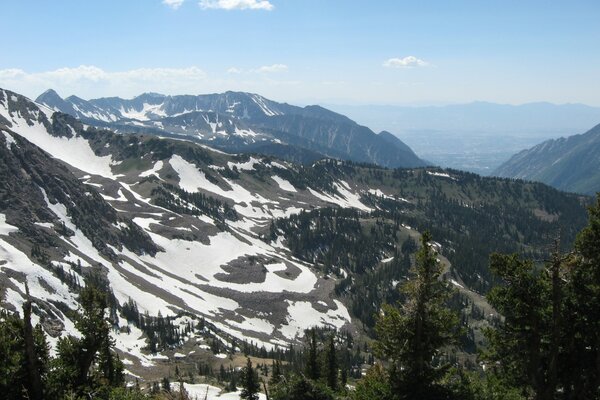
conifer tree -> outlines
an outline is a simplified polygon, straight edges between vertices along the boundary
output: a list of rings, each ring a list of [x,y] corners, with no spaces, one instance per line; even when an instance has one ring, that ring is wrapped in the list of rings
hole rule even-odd
[[[561,375],[564,393],[576,399],[591,398],[597,397],[600,390],[600,193],[594,205],[589,208],[589,223],[578,235],[575,244],[576,259],[570,264],[575,266],[571,274],[572,278],[570,302],[565,313],[565,325],[568,329],[564,336],[569,339],[566,345],[565,356],[561,361],[565,368]]]
[[[326,361],[327,375],[327,385],[335,392],[338,388],[338,363],[335,345],[334,333],[329,338],[328,345],[325,357]]]
[[[315,328],[312,328],[310,332],[309,341],[308,357],[306,367],[306,373],[309,378],[314,380],[318,380],[321,377],[318,356],[318,349],[317,345],[316,332]]]
[[[241,399],[246,400],[258,400],[259,398],[258,394],[260,390],[260,385],[257,374],[253,367],[252,362],[248,357],[246,366],[242,372],[242,390],[240,396]]]
[[[545,266],[540,266],[530,260],[525,260],[516,255],[492,255],[490,266],[493,272],[502,279],[503,285],[493,289],[488,297],[490,302],[504,317],[504,322],[498,329],[487,331],[490,342],[489,362],[494,366],[498,377],[521,390],[528,396],[536,400],[571,399],[597,399],[600,388],[600,196],[595,206],[590,208],[588,226],[581,231],[575,243],[575,250],[572,254],[562,255],[556,242],[552,256]]]
[[[440,395],[435,392],[441,389],[437,383],[445,371],[435,358],[442,347],[451,343],[456,336],[457,316],[444,305],[451,295],[451,289],[448,283],[440,279],[442,268],[430,243],[432,239],[430,233],[426,232],[421,237],[421,246],[416,257],[416,264],[411,270],[411,277],[402,289],[406,299],[401,309],[386,304],[377,322],[376,329],[378,337],[375,348],[379,355],[391,360],[390,383],[397,398],[406,399],[418,399],[436,398]]]
[[[54,397],[60,398],[64,397],[66,393],[71,392],[79,396],[86,396],[101,389],[109,390],[109,388],[121,385],[123,381],[123,365],[112,352],[114,345],[113,341],[110,337],[110,325],[105,315],[108,304],[106,294],[102,292],[90,281],[80,293],[81,312],[75,316],[75,325],[81,334],[80,338],[69,336],[59,339],[57,346],[58,357],[53,360],[53,367],[49,376],[50,388]]]

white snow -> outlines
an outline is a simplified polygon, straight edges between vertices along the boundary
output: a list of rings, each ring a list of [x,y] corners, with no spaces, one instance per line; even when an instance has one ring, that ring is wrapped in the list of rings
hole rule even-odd
[[[120,114],[125,118],[134,119],[141,121],[146,121],[150,120],[147,114],[163,117],[167,116],[163,109],[162,110],[163,104],[159,104],[153,105],[146,103],[144,103],[141,110],[137,110],[134,108],[130,108],[126,110],[122,107],[119,110]]]
[[[185,160],[180,155],[173,155],[169,161],[170,165],[178,174],[180,179],[179,186],[183,189],[189,192],[196,192],[200,189],[207,191],[232,200],[237,203],[245,203],[249,205],[253,202],[257,202],[263,204],[273,202],[257,194],[253,194],[241,186],[227,179],[223,179],[232,190],[224,190],[219,186],[209,181],[206,177],[204,171],[199,170],[195,165]],[[236,211],[248,216],[253,216],[251,210],[247,210],[248,207],[236,207]],[[261,216],[264,216],[264,212],[261,212]]]
[[[79,136],[74,136],[70,138],[51,136],[47,131],[44,125],[36,121],[31,127],[21,116],[11,118],[15,125],[12,128],[14,132],[24,137],[31,142],[44,150],[54,157],[63,161],[80,170],[90,174],[99,175],[104,177],[113,179],[118,178],[112,172],[111,166],[112,160],[112,156],[97,156],[91,148],[87,140]]]
[[[454,180],[456,180],[457,179],[453,177],[447,173],[443,173],[432,171],[426,171],[428,175],[447,178]]]
[[[230,161],[227,164],[230,169],[234,169],[232,168],[236,166],[237,170],[253,170],[255,164],[260,164],[261,162],[262,161],[253,157],[249,157],[251,158],[247,162],[241,163],[234,163]]]
[[[127,254],[131,257],[139,257],[143,262],[154,265],[153,272],[167,271],[177,276],[181,281],[173,281],[175,287],[182,285],[182,281],[189,284],[206,284],[206,282],[198,278],[197,274],[208,280],[212,287],[226,288],[245,293],[262,292],[279,293],[283,292],[304,293],[310,292],[317,282],[317,277],[310,269],[298,263],[293,263],[301,272],[294,280],[283,278],[274,272],[286,270],[284,262],[264,265],[267,271],[264,282],[243,284],[220,281],[214,276],[225,271],[220,267],[244,255],[252,255],[267,254],[271,247],[257,240],[247,243],[228,232],[220,232],[216,235],[209,238],[210,242],[208,245],[198,242],[193,242],[177,239],[168,239],[153,232],[148,229],[150,223],[156,223],[156,219],[138,218],[133,219],[135,223],[146,229],[153,241],[165,250],[152,257],[148,255],[140,256]],[[219,308],[234,309],[238,307],[236,302],[202,292],[201,296],[206,300],[213,298],[214,303],[202,305],[210,310],[215,310]],[[190,285],[189,291],[198,291],[194,286]],[[183,298],[190,298],[189,294],[182,293]],[[164,276],[162,286],[167,279],[173,279]],[[143,279],[153,279],[147,275]]]
[[[81,252],[81,254],[86,256],[101,264],[106,264],[106,260],[101,256],[88,238],[77,228],[68,215],[67,209],[63,204],[59,203],[54,204],[50,203],[45,191],[41,188],[40,188],[49,209],[58,217],[60,221],[64,222],[65,226],[74,232],[74,236],[67,238],[61,237],[65,242],[73,246]]]
[[[312,307],[311,302],[301,301],[294,302],[289,300],[285,300],[288,304],[288,310],[287,323],[282,325],[280,329],[281,334],[287,338],[292,340],[301,336],[305,329],[315,326],[329,325],[339,329],[351,320],[349,313],[345,306],[337,300],[334,300],[338,310],[329,309],[326,313],[318,311]]]
[[[459,283],[455,280],[454,279],[450,279],[450,280],[453,285],[458,287],[464,289],[464,286]]]
[[[118,332],[112,331],[111,336],[115,341],[115,347],[120,350],[138,359],[142,366],[149,367],[154,365],[150,358],[150,356],[145,354],[140,351],[146,346],[146,342],[143,336],[143,332],[138,328],[133,325],[129,325],[128,326],[122,318],[119,325],[125,326],[126,324],[130,330],[130,333]]]
[[[159,177],[158,173],[163,167],[163,161],[158,160],[154,165],[152,169],[143,172],[139,174],[139,177],[147,177],[153,175]]]
[[[194,384],[184,383],[184,388],[192,400],[240,400],[241,390],[234,392],[222,393],[222,389],[206,384]],[[175,382],[171,382],[171,389],[174,391],[179,391],[179,383]],[[259,400],[266,400],[266,396],[262,393],[259,393]]]
[[[270,164],[273,168],[274,167],[282,169],[288,169],[285,165],[278,163],[274,161],[271,161]]]
[[[378,197],[381,197],[389,199],[394,199],[394,197],[392,196],[387,195],[379,189],[369,189],[368,191],[369,193]]]
[[[252,99],[261,109],[265,115],[270,116],[281,115],[281,113],[275,111],[269,108],[262,97],[257,95],[252,95]]]
[[[6,145],[9,150],[11,150],[11,147],[13,144],[18,147],[15,140],[14,139],[8,132],[4,131],[1,132],[4,134],[6,141]]]
[[[316,197],[323,201],[335,204],[345,208],[356,208],[363,211],[371,211],[373,210],[360,202],[360,196],[355,193],[351,192],[348,184],[344,181],[340,181],[339,183],[334,183],[334,185],[341,195],[341,197],[337,195],[326,194],[318,192],[309,187],[308,189],[311,194]]]
[[[265,333],[271,335],[275,328],[269,321],[259,318],[250,318],[244,317],[244,321],[240,323],[235,321],[229,321],[230,325],[234,326],[246,331],[251,331]]]
[[[18,231],[18,227],[11,225],[6,222],[6,217],[5,215],[0,213],[0,235],[8,235],[9,233]]]
[[[0,239],[0,259],[6,262],[0,266],[0,270],[8,269],[22,273],[26,277],[31,297],[46,301],[57,301],[65,303],[68,307],[74,310],[77,309],[77,303],[74,296],[69,290],[69,288],[50,272],[30,260],[27,255],[1,238]],[[18,293],[13,290],[7,292],[7,300],[11,302],[17,309],[21,309],[24,300],[25,286],[12,277],[10,280],[18,289],[20,293]],[[71,333],[76,333],[73,325],[68,319],[64,318],[62,322],[65,323],[65,331]]]
[[[128,200],[126,196],[125,197],[121,188],[119,188],[117,194],[118,192],[118,196],[119,197],[115,198],[102,194],[101,192],[101,196],[102,196],[104,200],[114,201],[123,202],[127,202]]]
[[[293,192],[297,192],[296,188],[288,181],[276,175],[271,176],[271,177],[278,185],[281,189],[286,191]]]
[[[235,129],[234,134],[241,137],[255,137],[259,135],[251,129],[239,129],[236,125]]]

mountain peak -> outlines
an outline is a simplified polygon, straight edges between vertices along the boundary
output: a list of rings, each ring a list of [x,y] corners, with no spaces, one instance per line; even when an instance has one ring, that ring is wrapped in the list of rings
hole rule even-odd
[[[169,96],[160,93],[154,92],[145,92],[140,95],[139,95],[134,98],[164,98]]]
[[[61,96],[53,89],[50,88],[37,97],[35,101],[39,103],[43,103],[46,101],[59,100],[63,100]]]

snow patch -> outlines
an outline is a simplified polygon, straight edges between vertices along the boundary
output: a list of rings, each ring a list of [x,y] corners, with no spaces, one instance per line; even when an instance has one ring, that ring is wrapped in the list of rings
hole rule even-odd
[[[6,217],[5,215],[0,213],[0,235],[8,235],[9,233],[18,231],[18,227],[11,225],[6,222]]]
[[[14,145],[17,147],[18,147],[14,138],[8,132],[4,131],[1,132],[4,134],[6,141],[6,145],[9,150],[11,150],[11,146]]]
[[[293,192],[297,192],[296,188],[288,181],[276,175],[271,176],[271,178],[276,182],[281,189],[286,191]]]
[[[345,324],[351,321],[348,311],[344,305],[337,300],[334,300],[338,310],[329,310],[325,313],[315,310],[310,302],[302,301],[298,301],[294,302],[289,300],[285,300],[288,304],[288,310],[287,323],[281,326],[280,330],[281,334],[292,341],[303,334],[304,330],[313,326],[324,326],[322,325],[332,326],[338,329],[342,328]]]
[[[253,170],[255,164],[261,164],[261,160],[257,159],[253,157],[249,157],[251,158],[246,162],[242,163],[238,163],[228,162],[227,164],[230,169],[234,169],[232,168],[236,166],[237,170]]]
[[[139,177],[147,177],[153,175],[159,177],[158,173],[163,167],[163,161],[157,161],[154,165],[152,169],[143,172],[139,174]]]
[[[49,134],[44,125],[36,121],[31,126],[21,117],[13,118],[14,125],[13,130],[17,133],[44,150],[54,157],[80,170],[90,174],[98,175],[115,180],[118,176],[113,174],[111,167],[112,161],[112,156],[97,156],[90,146],[87,140],[79,136],[77,136],[73,130],[73,137],[69,138],[65,137],[56,137]]]
[[[439,177],[449,178],[450,179],[455,180],[457,179],[453,177],[447,173],[443,173],[431,171],[426,171],[428,175]]]

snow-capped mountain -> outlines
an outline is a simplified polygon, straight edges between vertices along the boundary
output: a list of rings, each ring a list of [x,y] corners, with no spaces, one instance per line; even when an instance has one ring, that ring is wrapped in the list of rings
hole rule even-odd
[[[560,226],[567,237],[585,223],[585,211],[579,198],[536,184],[481,178],[471,174],[433,169],[394,170],[327,159],[305,166],[262,155],[230,155],[195,142],[149,135],[121,134],[87,125],[72,116],[35,103],[18,94],[0,88],[0,300],[5,308],[20,310],[25,298],[26,282],[36,305],[34,322],[41,322],[54,343],[62,334],[75,332],[70,312],[78,307],[77,288],[91,272],[100,274],[114,297],[114,338],[130,372],[139,374],[162,357],[145,350],[150,337],[125,317],[124,306],[130,304],[150,316],[171,316],[173,323],[187,326],[204,317],[216,339],[232,347],[242,339],[268,348],[285,347],[303,340],[304,329],[316,325],[345,330],[359,337],[364,334],[359,322],[374,315],[369,307],[362,317],[365,298],[355,299],[357,286],[366,274],[396,265],[395,279],[402,279],[406,266],[399,259],[409,238],[418,236],[417,230],[434,228],[440,243],[436,243],[450,279],[463,294],[477,296],[469,288],[484,287],[490,275],[473,252],[458,247],[461,240],[480,250],[500,237],[504,246],[517,238],[527,237],[526,248],[542,245],[536,240]],[[365,257],[350,259],[344,253],[331,265],[333,247],[341,245],[334,234],[316,235],[321,220],[310,220],[315,212],[333,213],[332,209],[350,210],[349,217],[336,216],[333,234],[348,221],[351,228],[344,236],[355,237],[357,245],[365,246]],[[398,282],[377,282],[369,294],[393,292]],[[207,348],[207,343],[188,335],[182,341],[198,340],[193,351]],[[381,241],[373,240],[377,228],[381,230]],[[550,223],[537,215],[554,215]],[[513,213],[502,212],[508,203]],[[461,262],[450,265],[454,256]]]
[[[193,96],[187,95],[169,96],[153,93],[146,93],[131,99],[122,99],[117,97],[94,99],[87,101],[72,95],[63,100],[54,90],[48,90],[37,98],[37,102],[51,108],[74,116],[89,124],[107,127],[119,132],[140,132],[161,135],[175,135],[200,142],[225,151],[270,154],[297,161],[312,162],[325,156],[362,162],[368,162],[390,167],[416,167],[426,165],[407,146],[394,136],[383,137],[341,115],[317,106],[300,107],[274,102],[256,94],[236,92]]]
[[[250,338],[268,348],[296,341],[306,326],[328,324],[339,328],[350,324],[351,318],[342,302],[329,298],[331,285],[304,263],[294,259],[281,243],[265,243],[257,232],[274,217],[281,217],[326,203],[309,190],[298,190],[284,178],[289,173],[287,165],[260,158],[233,157],[186,142],[123,136],[91,128],[85,129],[79,121],[65,114],[55,113],[9,91],[0,91],[1,169],[3,173],[0,236],[1,279],[7,283],[4,298],[18,310],[24,299],[24,281],[28,282],[33,296],[50,308],[40,312],[45,317],[69,328],[68,318],[54,305],[59,303],[71,308],[75,306],[74,296],[53,272],[59,268],[83,282],[79,268],[102,267],[118,301],[123,305],[131,297],[143,313],[168,315],[183,311],[205,317],[225,332],[237,338]],[[163,193],[168,182],[191,193],[209,193],[211,207],[203,208],[203,201],[176,199],[181,210],[173,211],[157,204],[151,199],[181,196],[183,192]],[[248,177],[224,177],[226,171],[252,172],[260,168],[271,177],[264,183]],[[339,196],[325,200],[364,207],[352,194],[349,199]]]

